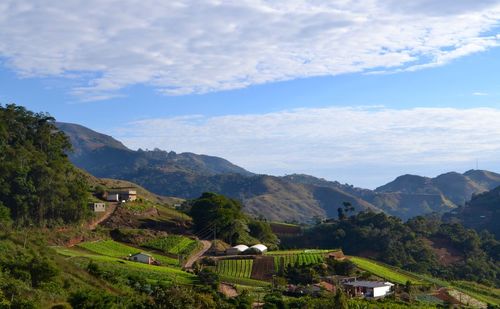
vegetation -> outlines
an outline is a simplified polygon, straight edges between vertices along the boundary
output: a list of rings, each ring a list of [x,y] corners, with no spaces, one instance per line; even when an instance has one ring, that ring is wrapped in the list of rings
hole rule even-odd
[[[197,249],[199,245],[198,241],[185,236],[179,235],[167,235],[169,236],[160,237],[152,239],[142,243],[142,246],[162,251],[162,252],[180,255],[190,255],[193,251]]]
[[[217,263],[217,267],[216,269],[218,274],[222,276],[240,278],[250,278],[252,273],[253,259],[228,259],[226,260],[219,260]]]
[[[142,250],[132,247],[116,242],[112,240],[102,240],[104,241],[87,242],[81,243],[77,246],[98,254],[107,256],[111,257],[122,258],[127,258],[130,254],[134,254],[139,252]],[[178,260],[168,257],[162,255],[149,253],[154,257],[154,259],[165,265],[178,265]]]
[[[368,259],[357,257],[351,257],[350,260],[358,267],[388,281],[401,284],[406,284],[407,282],[411,282],[415,284],[423,284],[422,281],[412,276],[403,273],[392,267],[384,266],[379,263],[372,261]]]
[[[370,258],[413,272],[425,274],[450,280],[463,280],[474,281],[488,285],[500,286],[500,265],[497,258],[498,254],[499,242],[486,234],[479,235],[473,230],[469,230],[458,224],[441,222],[437,217],[416,217],[404,223],[398,218],[388,216],[382,213],[362,212],[356,215],[318,225],[306,230],[302,236],[290,237],[282,237],[281,241],[284,247],[294,248],[315,247],[326,248],[341,247],[346,254],[353,255],[365,255],[369,253]],[[444,244],[449,251],[454,254],[452,261],[441,261],[437,249],[431,245],[433,240]]]
[[[20,225],[50,225],[71,223],[80,221],[90,215],[87,205],[89,197],[89,188],[84,176],[69,161],[66,154],[71,149],[71,145],[67,137],[54,126],[54,118],[44,113],[33,113],[20,106],[11,104],[4,106],[0,105],[0,215],[5,217],[8,213],[10,218]]]
[[[271,248],[276,248],[279,240],[273,232],[267,222],[256,221],[249,218],[242,212],[242,206],[240,202],[215,193],[203,193],[201,197],[192,201],[190,205],[189,215],[193,218],[194,227],[198,235],[206,237],[215,231],[217,237],[232,245],[239,244],[254,244],[261,242]]]

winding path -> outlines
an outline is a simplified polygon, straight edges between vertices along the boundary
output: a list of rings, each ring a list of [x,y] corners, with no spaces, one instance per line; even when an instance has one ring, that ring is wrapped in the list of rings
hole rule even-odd
[[[184,265],[184,268],[190,269],[195,261],[202,257],[210,248],[212,243],[210,242],[212,241],[205,240],[201,240],[202,245],[202,249],[201,249],[197,252],[189,257]]]
[[[115,211],[118,203],[108,203],[108,206],[103,216],[94,221],[90,222],[87,226],[88,229],[93,230],[101,223],[108,219]]]

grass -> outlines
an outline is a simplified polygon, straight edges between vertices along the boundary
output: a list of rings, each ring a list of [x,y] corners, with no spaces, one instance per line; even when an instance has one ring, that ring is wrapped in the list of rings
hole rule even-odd
[[[166,281],[184,284],[192,284],[197,278],[193,275],[185,272],[177,268],[162,266],[157,266],[123,260],[119,258],[89,253],[80,249],[71,249],[59,247],[55,247],[56,251],[60,254],[67,257],[72,258],[79,262],[81,267],[86,267],[89,259],[97,263],[104,270],[111,273],[116,276],[127,278],[130,276],[135,276],[156,281]]]
[[[422,285],[424,282],[415,276],[410,276],[407,272],[403,273],[395,268],[383,265],[380,263],[369,260],[364,258],[356,257],[351,257],[350,260],[357,265],[356,266],[377,276],[389,281],[401,284],[405,284],[408,280],[414,284]]]
[[[489,287],[479,284],[471,282],[461,281],[455,281],[451,283],[452,287],[459,291],[469,295],[477,300],[485,302],[493,305],[500,306],[500,289]]]
[[[224,275],[219,275],[221,281],[240,285],[244,286],[259,287],[269,287],[271,284],[268,282],[253,279],[247,278],[237,278]]]
[[[105,241],[85,242],[78,244],[78,247],[83,248],[87,250],[101,255],[118,258],[124,258],[129,256],[129,254],[133,254],[142,251],[136,248],[119,243],[112,240],[103,240]],[[162,255],[149,253],[158,261],[162,264],[169,265],[179,265],[179,260],[168,257]]]
[[[219,275],[227,277],[238,278],[250,278],[252,271],[253,263],[253,259],[238,259],[236,260],[219,260],[217,264],[216,270]]]
[[[182,255],[189,255],[198,248],[199,242],[190,238],[180,235],[168,235],[170,236],[156,238],[148,241],[142,244],[142,246],[159,250],[165,253],[168,253]]]

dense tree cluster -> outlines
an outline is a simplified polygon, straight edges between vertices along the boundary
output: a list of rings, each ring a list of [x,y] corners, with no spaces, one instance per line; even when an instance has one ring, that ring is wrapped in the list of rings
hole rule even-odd
[[[279,241],[267,222],[253,220],[243,213],[241,204],[238,200],[231,199],[219,194],[211,193],[203,193],[201,197],[192,201],[190,205],[189,215],[193,218],[194,227],[196,232],[201,236],[205,235],[215,230],[217,238],[221,239],[231,244],[249,244],[261,242],[272,248],[276,248]]]
[[[404,224],[400,219],[380,213],[362,212],[357,215],[315,226],[305,231],[304,235],[298,237],[282,238],[282,245],[289,248],[342,248],[346,254],[368,256],[389,264],[420,273],[425,273],[449,279],[464,279],[500,286],[500,264],[499,260],[500,244],[492,235],[486,232],[479,234],[458,224],[443,223],[439,219],[432,217],[415,217]],[[433,241],[438,242],[455,254],[455,261],[440,261],[438,255],[431,245]]]
[[[65,223],[78,221],[87,215],[88,211],[85,206],[88,196],[88,187],[84,177],[69,161],[66,154],[72,148],[67,137],[54,126],[54,119],[47,114],[30,112],[23,107],[12,104],[0,107],[0,217],[6,217],[8,212],[10,217],[18,223],[23,225],[32,224],[43,225],[57,223]]]

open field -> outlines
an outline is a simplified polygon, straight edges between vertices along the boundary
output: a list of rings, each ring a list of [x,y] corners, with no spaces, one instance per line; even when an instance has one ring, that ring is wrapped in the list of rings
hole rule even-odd
[[[380,263],[363,258],[357,257],[350,257],[350,260],[354,263],[360,268],[386,280],[400,284],[404,284],[408,281],[420,285],[425,283],[415,276],[413,276],[408,273],[400,271],[395,268],[384,265]]]
[[[479,284],[471,282],[461,281],[455,281],[450,284],[454,288],[477,299],[477,300],[492,304],[493,305],[500,306],[500,289],[489,287]]]
[[[90,260],[98,264],[101,268],[115,276],[126,278],[130,276],[135,276],[151,280],[160,281],[166,281],[184,284],[191,284],[196,280],[195,276],[176,268],[164,266],[157,266],[141,263],[123,260],[119,258],[89,253],[80,249],[57,247],[54,249],[61,255],[74,259],[77,264],[84,268]]]
[[[154,249],[161,251],[165,253],[176,254],[189,255],[195,250],[199,247],[199,242],[195,240],[185,236],[179,235],[168,235],[170,236],[161,237],[150,240],[140,245]]]
[[[236,260],[218,260],[216,269],[217,273],[223,276],[238,278],[250,278],[252,271],[253,259],[238,259]]]
[[[102,240],[104,241],[86,242],[78,244],[78,247],[83,248],[89,251],[102,255],[118,258],[124,258],[134,253],[141,252],[141,250],[134,247],[128,246],[117,242],[112,240]],[[172,258],[157,254],[151,254],[156,260],[163,264],[168,265],[179,265],[178,260]]]
[[[267,287],[271,285],[271,283],[264,281],[256,280],[248,278],[240,278],[232,277],[224,275],[220,275],[220,279],[221,281],[240,285],[245,286],[254,287]]]

